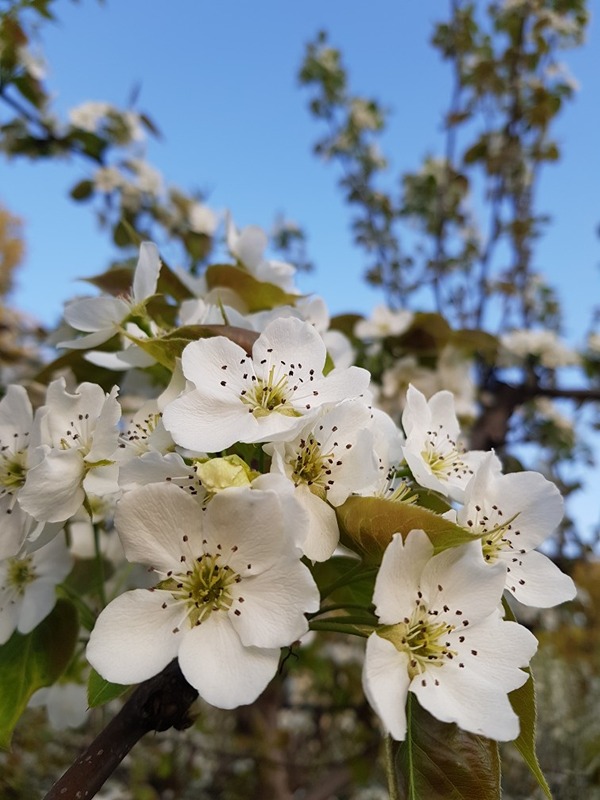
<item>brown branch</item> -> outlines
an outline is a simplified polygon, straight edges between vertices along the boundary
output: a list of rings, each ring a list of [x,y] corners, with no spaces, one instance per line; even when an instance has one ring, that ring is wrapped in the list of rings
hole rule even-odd
[[[600,388],[581,389],[571,388],[541,387],[536,383],[513,386],[502,382],[494,382],[493,386],[481,391],[485,398],[483,405],[483,411],[473,426],[470,436],[470,448],[477,450],[488,450],[498,448],[504,445],[511,418],[515,410],[527,401],[540,397],[571,400],[578,403],[600,401]]]
[[[199,693],[185,681],[176,658],[162,672],[142,683],[136,688],[119,712],[48,792],[43,800],[91,800],[134,745],[149,731],[163,731],[172,727],[178,730],[186,729],[192,722],[188,711]]]

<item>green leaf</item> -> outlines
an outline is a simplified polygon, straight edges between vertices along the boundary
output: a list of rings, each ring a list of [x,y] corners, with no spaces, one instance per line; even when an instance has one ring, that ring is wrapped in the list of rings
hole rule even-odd
[[[94,186],[93,182],[90,180],[82,180],[73,187],[70,192],[70,196],[75,200],[80,201],[88,199],[93,194]]]
[[[522,686],[509,694],[511,704],[520,721],[520,734],[513,744],[517,749],[541,788],[548,799],[552,800],[552,794],[538,761],[535,744],[536,736],[536,711],[535,686],[532,673],[527,669],[530,676],[529,680]]]
[[[2,689],[2,702],[0,706],[0,747],[8,748],[13,730],[33,693],[40,688],[52,685],[66,668],[74,653],[79,627],[77,614],[74,604],[64,599],[59,599],[54,609],[31,633],[24,635],[16,632],[0,649],[0,685]]]
[[[249,313],[272,309],[282,305],[294,305],[300,296],[287,293],[277,285],[260,281],[244,269],[233,265],[211,265],[206,272],[206,281],[209,289],[221,287],[229,288],[236,292],[245,302]]]
[[[452,334],[452,331],[447,321],[440,314],[419,312],[415,314],[412,322],[409,328],[399,336],[387,337],[386,342],[393,352],[395,344],[404,350],[408,350],[422,356],[435,356],[447,344]]]
[[[341,332],[351,339],[355,338],[354,335],[354,329],[357,323],[365,317],[357,313],[348,313],[337,315],[331,318],[330,324],[330,328]]]
[[[189,288],[186,286],[178,276],[161,257],[162,264],[159,275],[157,291],[163,294],[171,296],[176,300],[183,300],[195,297]]]
[[[535,685],[532,672],[528,667],[525,671],[530,675],[529,680],[523,685],[509,694],[509,699],[513,709],[519,718],[520,728],[520,733],[518,737],[513,743],[529,768],[532,774],[548,799],[552,800],[552,794],[538,761],[536,750],[536,728],[537,714],[535,692]],[[503,604],[506,619],[517,622],[516,618],[507,600],[503,597]]]
[[[499,340],[494,336],[484,331],[473,329],[460,329],[453,332],[450,339],[450,343],[456,347],[472,355],[478,354],[491,361],[496,358],[499,346]]]
[[[219,335],[225,336],[235,342],[247,352],[251,351],[254,342],[258,336],[257,332],[226,325],[188,325],[176,329],[163,336],[152,339],[142,339],[125,332],[127,337],[155,359],[159,363],[172,371],[175,367],[176,359],[180,357],[183,350],[190,342]]]
[[[137,244],[137,243],[131,234],[132,226],[126,225],[124,221],[120,220],[114,227],[113,232],[113,241],[116,246],[120,248],[125,248]]]
[[[408,727],[406,741],[393,745],[396,751],[395,770],[399,798],[403,800],[500,800],[500,761],[497,742],[462,730],[457,725],[440,722],[419,706],[415,698],[409,693],[407,708]]]
[[[108,269],[104,273],[94,276],[81,279],[89,283],[107,293],[114,295],[124,294],[130,292],[133,278],[133,268],[129,266],[119,266]]]
[[[104,704],[124,694],[130,687],[125,685],[111,683],[103,678],[92,668],[88,681],[87,694],[88,704],[90,708],[94,708]]]
[[[414,504],[410,504],[374,497],[349,497],[345,503],[335,510],[342,538],[342,542],[358,552],[370,563],[379,563],[382,554],[396,532],[405,537],[412,529],[422,529],[427,533],[434,546],[435,553],[475,540],[473,534],[430,510]]]
[[[365,569],[357,559],[344,556],[335,556],[324,562],[318,562],[312,565],[311,571],[319,589],[323,600],[327,600],[327,604],[331,603],[342,604],[347,603],[362,604],[367,610],[371,610],[376,573],[375,569]]]

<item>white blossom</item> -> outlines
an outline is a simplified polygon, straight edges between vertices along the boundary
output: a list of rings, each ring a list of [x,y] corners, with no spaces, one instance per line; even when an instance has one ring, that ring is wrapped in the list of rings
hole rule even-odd
[[[0,561],[0,645],[4,644],[12,635],[15,630],[22,634],[30,633],[53,609],[56,601],[55,586],[67,576],[71,569],[73,560],[67,548],[63,537],[56,537],[45,546],[32,553],[6,559]]]
[[[393,336],[398,336],[405,332],[410,326],[413,320],[414,315],[411,311],[403,309],[395,311],[390,309],[384,305],[379,305],[374,308],[369,319],[362,319],[357,322],[354,328],[354,332],[356,336],[362,339],[380,339]]]
[[[50,726],[57,731],[62,731],[68,728],[77,728],[85,722],[89,711],[86,686],[76,683],[57,683],[51,686],[42,688],[35,692],[28,705],[32,708],[45,706]]]
[[[313,561],[324,561],[332,555],[339,540],[339,531],[333,507],[340,506],[353,492],[359,492],[374,481],[377,474],[377,463],[374,452],[374,438],[370,430],[371,410],[359,400],[342,403],[322,412],[292,439],[265,445],[265,450],[272,458],[270,471],[287,476],[296,488],[296,496],[308,513],[311,520],[307,538],[302,545],[304,554]]]
[[[492,454],[487,454],[477,474],[465,492],[465,506],[457,513],[457,523],[479,537],[484,559],[487,564],[502,564],[506,571],[505,588],[522,604],[546,608],[574,598],[576,589],[572,579],[566,575],[545,555],[535,550],[557,527],[563,515],[563,501],[557,487],[538,473],[527,471],[501,475],[494,466]]]
[[[21,495],[21,504],[26,511],[38,520],[50,522],[65,521],[79,510],[88,493],[100,496],[118,491],[117,476],[118,470],[114,457],[118,442],[118,424],[121,412],[116,396],[116,386],[108,396],[98,384],[82,383],[74,393],[67,392],[64,377],[49,384],[46,397],[46,404],[40,411],[40,444],[32,454],[32,462]]]
[[[463,500],[464,492],[485,454],[480,451],[465,451],[460,441],[460,428],[455,411],[453,395],[447,391],[436,392],[427,402],[424,395],[411,385],[407,393],[407,402],[401,419],[406,435],[406,443],[403,449],[405,459],[417,483],[426,488],[432,489],[459,501]]]
[[[176,443],[191,450],[205,452],[218,452],[237,442],[262,442],[289,437],[306,424],[305,416],[311,416],[324,405],[358,396],[368,389],[369,373],[361,368],[335,369],[325,377],[323,371],[326,355],[325,344],[312,326],[291,317],[271,322],[253,345],[252,356],[226,337],[215,337],[190,343],[184,350],[182,356],[183,373],[193,387],[164,409],[163,421]]]
[[[64,314],[66,320],[71,327],[87,335],[59,343],[58,346],[73,349],[86,349],[98,346],[120,332],[123,324],[131,314],[144,313],[144,304],[156,291],[161,263],[156,245],[150,242],[144,242],[140,247],[140,255],[134,272],[131,292],[128,297],[114,297],[106,295],[76,299],[67,304]]]
[[[519,732],[519,722],[507,694],[525,683],[529,676],[520,668],[527,666],[537,647],[537,640],[525,627],[502,619],[498,607],[504,585],[504,571],[500,565],[485,567],[476,543],[446,550],[434,556],[431,542],[423,531],[412,530],[404,541],[397,533],[385,552],[375,585],[374,602],[381,625],[368,639],[363,675],[363,685],[368,699],[393,739],[404,740],[407,730],[406,707],[408,692],[413,692],[422,706],[442,722],[454,722],[467,731],[501,741],[515,739]]]
[[[520,329],[504,334],[500,340],[504,351],[500,354],[503,363],[507,365],[520,365],[524,359],[534,357],[539,360],[542,366],[552,369],[564,366],[571,366],[580,364],[580,357],[575,351],[560,340],[555,332],[550,330]]]
[[[281,647],[291,644],[308,630],[304,613],[318,609],[318,592],[308,569],[301,563],[293,537],[285,533],[287,522],[277,492],[230,488],[217,494],[202,513],[194,500],[174,485],[160,484],[131,491],[120,501],[115,522],[129,560],[147,564],[160,580],[155,589],[130,591],[113,600],[99,616],[86,651],[91,665],[109,681],[126,684],[141,682],[162,670],[175,656],[186,679],[208,703],[227,709],[254,701],[276,672]]]

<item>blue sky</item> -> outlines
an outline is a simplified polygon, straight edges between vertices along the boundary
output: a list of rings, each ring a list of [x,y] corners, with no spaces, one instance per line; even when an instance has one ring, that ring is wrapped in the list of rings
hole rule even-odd
[[[59,113],[86,100],[106,100],[124,106],[134,85],[141,84],[140,107],[152,114],[164,134],[162,141],[149,145],[149,158],[173,184],[203,189],[214,209],[230,209],[238,223],[269,226],[278,211],[301,224],[309,234],[309,251],[319,270],[303,281],[302,289],[323,294],[333,312],[370,309],[381,297],[362,283],[363,258],[351,245],[348,214],[335,188],[336,172],[311,156],[311,145],[320,131],[306,110],[306,94],[298,88],[296,74],[307,42],[322,27],[330,32],[332,44],[342,48],[355,90],[375,95],[394,112],[385,143],[395,171],[416,168],[424,154],[440,152],[441,142],[440,122],[449,84],[448,71],[428,44],[433,22],[446,8],[446,3],[379,0],[369,5],[341,0],[307,0],[300,4],[268,0],[255,4],[229,1],[178,0],[176,13],[160,13],[146,0],[109,0],[104,4],[89,1],[58,4],[58,23],[45,26],[41,36],[50,67],[49,81]],[[573,338],[582,335],[590,308],[598,293],[598,241],[594,230],[600,219],[598,192],[600,153],[596,140],[600,122],[597,26],[592,24],[588,45],[578,52],[565,52],[565,60],[582,87],[576,101],[567,108],[556,129],[565,154],[560,164],[547,170],[541,193],[541,206],[552,214],[555,222],[538,249],[537,266],[547,273],[565,296],[568,334]],[[84,288],[73,279],[101,272],[112,252],[87,208],[70,202],[67,189],[86,173],[86,164],[73,162],[50,165],[0,162],[0,199],[25,220],[29,254],[15,296],[16,304],[48,323],[56,320],[65,299]]]
[[[134,86],[141,84],[139,106],[155,117],[164,139],[150,145],[148,156],[170,183],[203,190],[214,209],[230,209],[239,225],[254,223],[269,227],[278,211],[302,225],[309,235],[309,250],[318,270],[302,281],[303,291],[322,294],[333,312],[356,310],[366,312],[382,298],[362,282],[363,256],[352,247],[348,214],[335,187],[337,173],[311,156],[311,146],[320,131],[306,110],[307,95],[299,89],[296,77],[306,43],[321,29],[329,30],[332,43],[342,48],[354,90],[377,96],[393,113],[385,144],[395,172],[417,168],[424,154],[439,154],[442,144],[440,123],[449,85],[448,71],[428,44],[433,21],[446,11],[446,2],[375,0],[370,4],[337,0],[308,0],[298,3],[270,0],[252,3],[229,0],[177,0],[174,11],[145,0],[85,0],[80,3],[58,3],[58,23],[44,26],[42,41],[50,66],[49,81],[59,113],[86,100],[105,100],[124,107]],[[546,170],[540,193],[540,208],[552,214],[554,222],[537,249],[536,264],[558,288],[565,301],[567,335],[574,341],[581,337],[599,294],[597,227],[599,222],[600,36],[593,18],[586,47],[564,53],[564,59],[582,87],[577,97],[564,111],[555,129],[564,154],[559,164]],[[75,161],[56,164],[7,163],[0,160],[0,200],[25,220],[28,255],[14,298],[17,305],[48,324],[57,320],[65,299],[89,289],[74,279],[100,273],[114,252],[86,206],[71,202],[67,190],[86,174],[87,165]],[[596,518],[596,501],[578,512],[590,523]],[[600,0],[590,0],[591,12],[598,11]]]

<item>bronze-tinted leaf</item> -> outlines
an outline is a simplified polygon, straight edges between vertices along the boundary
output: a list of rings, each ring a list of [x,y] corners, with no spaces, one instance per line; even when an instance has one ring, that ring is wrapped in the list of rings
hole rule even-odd
[[[412,529],[422,529],[427,533],[433,544],[435,552],[472,541],[474,537],[471,533],[428,509],[414,504],[410,504],[374,497],[361,497],[353,496],[335,510],[342,537],[342,542],[358,552],[370,563],[379,563],[383,552],[395,533],[401,533],[404,538]]]
[[[285,292],[282,288],[274,284],[260,281],[244,269],[233,265],[211,265],[206,272],[206,279],[208,288],[227,287],[236,292],[244,301],[250,313],[266,310],[270,310],[280,305],[294,305],[299,296]]]
[[[205,338],[217,336],[225,336],[243,348],[246,352],[250,352],[254,343],[258,337],[258,333],[238,327],[225,325],[188,325],[176,329],[161,337],[150,339],[144,339],[136,337],[130,334],[126,334],[130,340],[134,342],[143,350],[153,357],[159,363],[171,370],[175,367],[176,359],[180,357],[183,350],[190,342]]]
[[[404,800],[500,800],[500,762],[497,742],[462,730],[457,725],[440,722],[419,706],[418,702],[409,694],[409,702],[407,706],[408,728],[406,742],[394,743],[395,757],[395,769],[399,797]]]

